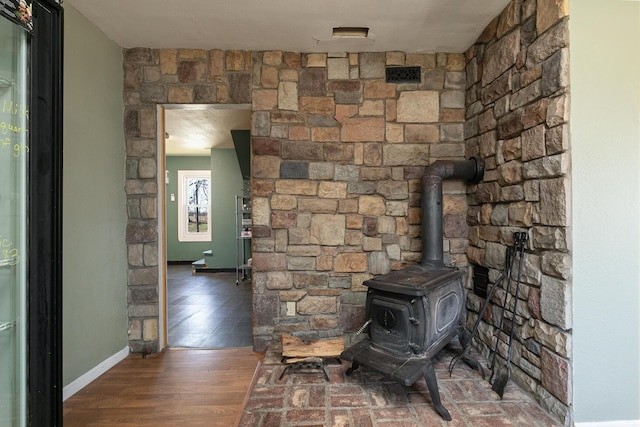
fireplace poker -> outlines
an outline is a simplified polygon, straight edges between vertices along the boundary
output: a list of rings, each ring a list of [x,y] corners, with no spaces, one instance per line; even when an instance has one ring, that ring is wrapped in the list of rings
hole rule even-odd
[[[507,269],[505,293],[502,304],[501,309],[500,321],[498,327],[498,333],[493,351],[490,367],[491,375],[488,381],[491,383],[495,374],[495,367],[496,357],[500,340],[500,336],[502,332],[503,325],[508,296],[510,292],[512,273],[516,256],[517,247],[515,240],[515,232],[514,234],[514,245],[511,251],[507,251],[508,259],[508,265]]]
[[[505,268],[490,289],[486,296],[481,309],[475,322],[468,340],[464,343],[462,352],[456,356],[452,358],[448,369],[450,377],[455,366],[460,359],[464,360],[467,364],[481,373],[483,379],[485,379],[485,372],[481,365],[477,360],[470,357],[469,354],[470,349],[477,332],[480,323],[488,307],[494,293],[497,288],[501,284],[505,277],[510,277],[512,264],[510,263],[513,256],[513,251],[511,247],[506,247],[506,258]]]
[[[510,379],[511,371],[511,354],[514,334],[518,302],[519,289],[521,280],[522,265],[524,262],[524,250],[528,235],[524,232],[516,232],[514,235],[514,245],[518,254],[519,261],[518,270],[516,281],[515,294],[515,299],[508,344],[507,355],[505,365],[500,367],[497,377],[492,386],[492,390],[496,392],[502,400],[507,383]]]

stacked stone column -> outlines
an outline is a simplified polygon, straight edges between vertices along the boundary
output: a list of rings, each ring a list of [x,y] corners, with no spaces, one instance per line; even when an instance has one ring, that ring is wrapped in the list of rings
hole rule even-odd
[[[166,104],[210,104],[221,103],[242,104],[251,102],[251,52],[189,49],[161,49],[136,48],[123,50],[124,112],[126,146],[126,187],[128,220],[126,235],[129,268],[128,273],[128,294],[129,340],[132,351],[157,351],[159,343],[159,275],[158,257],[159,245],[158,218],[158,141],[157,128],[158,106]]]
[[[553,0],[514,0],[486,29],[475,44],[466,53],[466,74],[467,78],[465,136],[468,155],[480,155],[486,162],[485,178],[473,193],[473,205],[469,208],[470,238],[469,259],[471,263],[490,267],[492,282],[505,267],[505,247],[513,244],[513,231],[526,231],[529,236],[525,257],[515,326],[508,322],[500,338],[499,353],[506,356],[508,331],[515,327],[512,378],[535,395],[539,402],[570,424],[571,386],[571,282],[570,231],[570,166],[568,121],[569,113],[568,2]],[[499,306],[505,295],[504,285],[494,297],[494,305],[481,325],[480,334],[486,350],[495,345],[500,314]],[[468,306],[474,313],[467,318],[470,326],[475,321],[482,299],[469,291]],[[515,304],[513,285],[508,300],[509,320]]]

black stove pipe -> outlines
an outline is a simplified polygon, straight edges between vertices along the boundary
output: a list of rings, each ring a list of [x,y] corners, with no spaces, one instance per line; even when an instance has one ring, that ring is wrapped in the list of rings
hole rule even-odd
[[[470,184],[477,184],[482,180],[484,173],[484,164],[481,159],[473,157],[469,160],[458,161],[450,160],[439,160],[428,166],[422,178],[421,212],[422,232],[422,257],[421,266],[427,268],[444,268],[443,253],[443,220],[442,197],[442,181],[446,179],[463,179]]]

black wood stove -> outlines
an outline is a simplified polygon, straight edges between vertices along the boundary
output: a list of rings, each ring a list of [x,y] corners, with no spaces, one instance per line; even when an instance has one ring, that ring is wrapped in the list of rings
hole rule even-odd
[[[342,353],[341,358],[353,363],[347,375],[361,364],[390,377],[406,386],[411,385],[423,375],[436,410],[444,420],[451,420],[450,412],[441,404],[432,358],[458,334],[464,345],[466,335],[464,327],[465,311],[465,301],[462,272],[455,268],[445,266],[443,260],[442,199],[442,180],[447,179],[464,179],[470,183],[477,183],[483,178],[484,166],[480,160],[474,158],[464,161],[438,161],[428,166],[422,179],[422,259],[421,264],[373,278],[364,282],[367,287],[366,312],[368,336]]]

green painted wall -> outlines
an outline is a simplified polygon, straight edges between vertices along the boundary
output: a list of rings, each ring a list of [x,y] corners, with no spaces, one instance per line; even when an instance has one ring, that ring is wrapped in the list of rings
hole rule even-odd
[[[63,233],[63,381],[66,385],[127,346],[127,260],[125,240],[126,219],[125,184],[125,148],[123,124],[122,81],[122,49],[91,24],[70,5],[65,4],[64,41],[64,76]]]
[[[251,136],[249,130],[230,130],[231,133],[243,180],[248,181],[250,180],[250,166],[251,160],[250,156],[251,146]]]
[[[169,172],[169,184],[166,184],[166,219],[167,261],[194,261],[203,258],[203,251],[211,249],[211,242],[180,242],[178,239],[178,209],[179,205],[178,192],[178,170],[210,170],[210,158],[206,156],[167,156],[165,169]],[[171,194],[175,195],[175,201],[171,201]]]
[[[570,30],[572,184],[573,237],[574,347],[574,416],[576,423],[587,422],[630,421],[614,425],[639,425],[640,415],[640,101],[640,2],[617,0],[580,0],[571,2]]]
[[[241,193],[243,183],[239,165],[235,150],[231,149],[212,149],[211,157],[170,156],[166,157],[166,168],[169,172],[170,182],[166,186],[167,261],[194,261],[203,257],[202,252],[211,249],[214,256],[206,258],[208,267],[215,268],[234,268],[236,264],[235,259],[235,194]],[[212,203],[211,214],[212,242],[179,242],[177,226],[178,202],[178,170],[205,170],[211,168],[211,187],[210,191]],[[170,196],[175,193],[176,201],[171,203]]]
[[[243,182],[236,152],[232,149],[211,149],[212,199],[213,203],[212,210],[213,216],[212,221],[213,257],[207,265],[214,268],[232,268],[236,266],[235,253],[236,238],[235,234],[235,194],[242,194]]]

